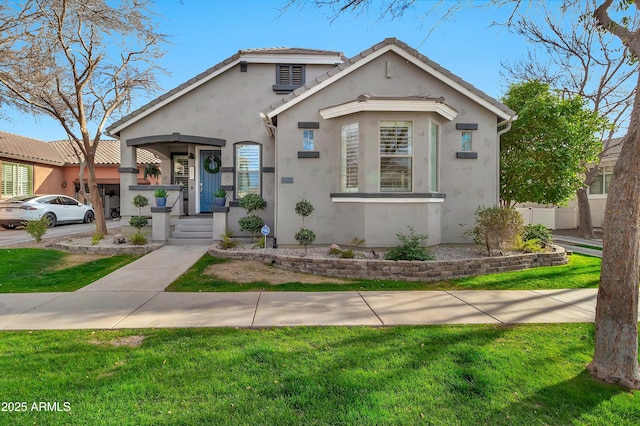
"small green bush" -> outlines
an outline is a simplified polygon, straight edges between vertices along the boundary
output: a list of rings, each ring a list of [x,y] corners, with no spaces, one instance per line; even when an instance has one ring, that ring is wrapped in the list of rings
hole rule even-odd
[[[297,232],[295,233],[294,237],[298,242],[300,244],[304,246],[306,256],[307,245],[312,244],[316,237],[315,233],[309,229],[302,228]]]
[[[267,204],[265,200],[261,196],[257,194],[247,194],[239,200],[239,206],[246,210],[250,216],[254,211],[263,210],[265,209]]]
[[[148,241],[145,235],[140,232],[135,232],[130,238],[130,243],[134,245],[143,245],[147,244]]]
[[[528,241],[536,239],[540,242],[542,246],[546,246],[553,243],[553,239],[551,230],[545,226],[540,224],[530,224],[525,226],[522,238],[524,241]]]
[[[139,230],[144,227],[148,224],[148,220],[147,217],[143,216],[132,216],[129,221],[129,222],[131,226],[136,228]]]
[[[104,237],[104,235],[102,234],[96,233],[92,235],[92,240],[91,244],[93,245],[97,245]]]
[[[239,219],[239,223],[240,231],[248,231],[251,235],[253,239],[253,234],[258,233],[264,225],[264,220],[258,216],[254,215],[249,215]]]
[[[408,236],[401,233],[396,234],[402,244],[385,253],[385,260],[420,260],[418,261],[434,260],[434,256],[429,251],[425,244],[428,239],[428,236],[423,234],[416,234],[414,229],[410,226],[408,226],[410,232]]]
[[[226,229],[225,233],[221,234],[222,239],[219,244],[219,248],[225,250],[236,247],[238,245],[238,241],[232,239],[232,232],[227,230]]]
[[[304,199],[303,199],[296,204],[295,209],[295,213],[303,218],[303,227],[304,225],[304,218],[308,216],[314,211],[314,207],[313,206],[308,200]]]
[[[265,200],[258,194],[247,194],[239,200],[239,206],[246,210],[248,215],[239,219],[239,227],[241,231],[247,231],[250,233],[250,237],[253,238],[254,234],[259,232],[264,225],[264,220],[258,216],[254,214],[255,211],[264,210],[267,204]]]
[[[43,237],[46,233],[51,224],[49,220],[45,215],[39,219],[35,220],[30,220],[23,222],[25,229],[30,236],[37,242],[35,243],[40,243]]]

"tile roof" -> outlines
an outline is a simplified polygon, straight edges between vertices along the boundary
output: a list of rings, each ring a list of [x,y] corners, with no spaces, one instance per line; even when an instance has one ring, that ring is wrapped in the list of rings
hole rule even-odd
[[[64,161],[56,149],[51,145],[44,141],[6,132],[0,131],[0,157],[12,159],[60,166],[64,165]]]
[[[242,49],[237,53],[244,54],[284,54],[307,55],[336,56],[342,56],[342,52],[323,50],[303,48],[275,47],[270,48],[262,48]]]
[[[119,165],[121,157],[120,154],[120,141],[116,140],[101,140],[96,151],[95,160],[96,165]],[[52,144],[66,164],[80,164],[75,152],[74,147],[68,140],[62,140],[49,143]],[[155,155],[150,152],[143,149],[137,149],[137,158],[138,164],[151,163],[160,163],[160,159]]]
[[[390,45],[395,45],[420,61],[424,63],[442,75],[458,84],[471,93],[479,97],[501,111],[506,116],[512,117],[516,116],[516,112],[512,110],[508,107],[464,80],[409,46],[396,38],[387,38],[381,42],[365,50],[333,68],[326,73],[307,83],[271,105],[262,111],[263,114],[268,115],[293,100],[304,94],[324,81],[362,61],[374,53]]]
[[[75,153],[72,143],[66,140],[48,142],[6,132],[0,131],[0,157],[11,159],[59,166],[80,164]],[[95,161],[97,165],[120,165],[120,142],[116,140],[100,140],[96,154]],[[160,162],[159,158],[145,149],[137,149],[137,158],[139,164]]]

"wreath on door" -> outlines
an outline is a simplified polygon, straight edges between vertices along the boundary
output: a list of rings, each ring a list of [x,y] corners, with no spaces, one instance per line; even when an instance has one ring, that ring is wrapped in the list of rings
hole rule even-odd
[[[221,165],[221,160],[219,157],[215,157],[213,154],[204,159],[204,168],[208,173],[215,174],[219,172]],[[212,163],[216,166],[212,168]]]

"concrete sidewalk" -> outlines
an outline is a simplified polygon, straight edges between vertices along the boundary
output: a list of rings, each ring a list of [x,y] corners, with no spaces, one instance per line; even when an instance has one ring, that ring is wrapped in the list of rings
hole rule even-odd
[[[602,250],[593,249],[584,247],[580,247],[580,245],[584,245],[602,248],[602,239],[585,239],[553,234],[554,244],[559,245],[569,251],[577,253],[585,254],[596,257],[602,257]]]
[[[168,327],[243,327],[250,328],[292,326],[378,326],[440,324],[491,324],[593,322],[597,289],[515,291],[414,291],[398,292],[376,291],[365,292],[355,291],[314,293],[302,292],[188,293],[163,292],[166,287],[196,262],[207,250],[208,246],[165,246],[76,292],[58,293],[0,294],[0,330],[161,328]]]

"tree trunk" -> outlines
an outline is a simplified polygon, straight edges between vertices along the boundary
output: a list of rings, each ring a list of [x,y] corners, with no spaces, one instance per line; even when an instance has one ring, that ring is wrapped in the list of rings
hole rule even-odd
[[[579,217],[579,235],[584,238],[591,239],[595,239],[595,233],[594,235],[590,206],[587,193],[587,188],[581,188],[577,190],[578,211]]]
[[[595,377],[609,383],[615,383],[628,388],[640,389],[640,375],[638,361],[638,296],[640,249],[640,96],[636,96],[630,122],[629,131],[623,141],[621,152],[615,166],[609,190],[603,227],[603,257],[596,309],[595,326],[595,354],[588,368]]]
[[[95,168],[94,159],[92,158],[86,161],[88,172],[89,170],[88,179],[89,191],[92,203],[95,213],[96,235],[108,235],[108,231],[106,225],[106,221],[103,202],[98,189],[95,173]]]

